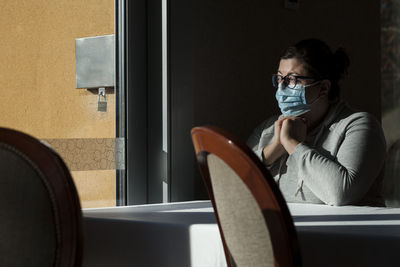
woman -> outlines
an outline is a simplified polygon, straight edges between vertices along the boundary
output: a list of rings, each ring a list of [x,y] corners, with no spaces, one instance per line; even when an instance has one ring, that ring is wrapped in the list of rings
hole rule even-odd
[[[347,71],[349,60],[342,48],[333,53],[325,43],[316,39],[308,39],[286,49],[280,60],[278,71],[273,76],[273,85],[277,88],[276,99],[283,115],[273,117],[262,123],[248,140],[248,144],[260,158],[271,172],[288,202],[302,202],[333,205],[363,205],[384,206],[381,194],[382,179],[380,174],[384,163],[386,144],[380,123],[371,115],[365,112],[355,112],[339,98],[340,90],[338,82]]]

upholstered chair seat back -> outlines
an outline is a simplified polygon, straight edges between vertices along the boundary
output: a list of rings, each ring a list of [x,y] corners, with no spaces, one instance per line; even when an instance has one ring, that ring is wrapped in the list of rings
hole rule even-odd
[[[252,151],[238,139],[227,132],[212,126],[192,128],[192,137],[201,173],[209,194],[215,213],[223,243],[228,266],[248,267],[285,266],[301,266],[301,260],[296,231],[289,211],[285,201],[276,183],[266,168]]]
[[[214,154],[209,154],[207,158],[214,197],[222,230],[224,233],[226,243],[233,258],[236,265],[239,266],[257,267],[266,266],[274,266],[274,260],[270,235],[263,215],[255,199],[247,187],[240,178],[224,161]]]
[[[82,244],[81,221],[82,219],[78,196],[67,167],[56,153],[36,139],[17,131],[0,128],[0,266],[80,266]]]

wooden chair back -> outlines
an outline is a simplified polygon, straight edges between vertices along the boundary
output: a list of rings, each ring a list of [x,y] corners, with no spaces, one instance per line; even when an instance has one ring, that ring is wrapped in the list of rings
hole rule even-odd
[[[249,267],[254,266],[301,266],[301,260],[298,242],[294,224],[286,203],[275,181],[266,168],[252,151],[242,142],[227,132],[212,126],[194,127],[191,132],[198,163],[213,206],[220,231],[227,261],[229,266]]]

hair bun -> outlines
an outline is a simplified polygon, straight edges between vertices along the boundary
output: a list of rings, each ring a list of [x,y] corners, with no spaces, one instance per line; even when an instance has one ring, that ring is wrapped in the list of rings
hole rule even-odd
[[[333,54],[333,60],[334,72],[337,80],[339,80],[348,73],[347,72],[347,71],[350,64],[350,60],[346,52],[343,48],[339,48]]]
[[[340,48],[333,52],[326,43],[318,39],[312,38],[299,41],[299,42],[294,45],[287,48],[280,58],[281,60],[294,58],[301,61],[303,63],[303,67],[308,76],[315,77],[319,79],[328,79],[331,83],[331,88],[329,94],[329,100],[337,99],[340,95],[340,89],[339,82],[345,75],[350,64],[350,60],[347,54],[343,48]]]

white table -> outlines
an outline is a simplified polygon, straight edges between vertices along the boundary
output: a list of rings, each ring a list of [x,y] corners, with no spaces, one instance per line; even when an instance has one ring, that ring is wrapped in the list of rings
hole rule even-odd
[[[397,256],[400,251],[400,209],[365,207],[350,206],[340,207],[333,207],[324,205],[298,204],[289,204],[289,208],[292,214],[295,224],[302,252],[304,266],[367,266],[400,266],[400,258]]]
[[[104,266],[111,267],[126,266],[151,267],[155,266],[166,267],[197,267],[226,266],[222,244],[211,205],[209,201],[161,204],[84,210],[84,267],[99,267]]]
[[[209,201],[195,201],[197,202],[175,203],[121,207],[84,210],[84,267],[119,266],[127,266],[150,267],[155,266],[192,267],[221,267],[226,266],[222,245],[212,208]],[[346,206],[347,207],[332,207],[324,205],[300,204],[288,204],[293,216],[302,252],[304,266],[400,266],[400,259],[397,255],[400,251],[400,209]]]

